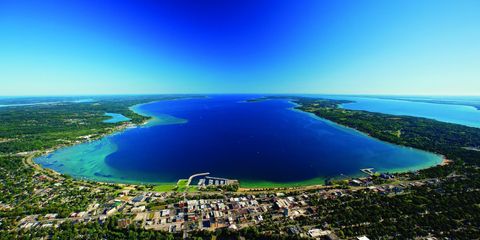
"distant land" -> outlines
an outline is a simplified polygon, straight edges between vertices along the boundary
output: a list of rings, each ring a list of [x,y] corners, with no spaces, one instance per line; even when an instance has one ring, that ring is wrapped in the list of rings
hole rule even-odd
[[[440,104],[449,104],[460,105],[471,106],[476,108],[480,110],[480,97],[478,96],[443,96],[431,97],[417,96],[403,97],[381,96],[377,96],[375,97],[381,98],[397,100],[411,101],[431,103]]]

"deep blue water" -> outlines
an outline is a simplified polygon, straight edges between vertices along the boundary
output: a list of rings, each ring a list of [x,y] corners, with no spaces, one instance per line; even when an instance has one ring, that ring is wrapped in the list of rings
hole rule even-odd
[[[109,181],[135,181],[172,182],[199,172],[209,172],[215,176],[240,179],[246,182],[297,182],[346,175],[358,175],[360,168],[372,167],[384,171],[397,171],[418,169],[437,164],[440,160],[439,156],[409,148],[397,146],[379,141],[357,132],[317,118],[310,114],[292,110],[293,104],[285,100],[273,100],[250,103],[243,101],[253,96],[228,95],[199,99],[165,101],[139,106],[139,111],[156,116],[168,115],[187,120],[180,124],[162,125],[134,128],[107,138],[98,143],[88,143],[61,150],[46,157],[37,159],[38,162],[58,171],[68,173],[74,176]],[[87,162],[89,166],[96,167],[84,167]]]

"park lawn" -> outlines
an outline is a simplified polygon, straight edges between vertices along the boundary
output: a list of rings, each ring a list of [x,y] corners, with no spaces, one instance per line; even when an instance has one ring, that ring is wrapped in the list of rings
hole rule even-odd
[[[154,186],[153,190],[159,192],[169,192],[173,191],[182,192],[188,191],[189,192],[194,192],[198,191],[198,187],[196,186],[191,186],[187,188],[187,184],[188,180],[186,179],[179,179],[176,185],[174,184],[169,183],[161,184]]]
[[[191,186],[188,188],[188,192],[198,192],[199,191],[198,186]]]
[[[179,179],[177,183],[177,190],[175,191],[179,192],[183,192],[187,189],[187,185],[188,181],[187,179]]]
[[[171,183],[167,183],[169,184],[162,184],[154,186],[153,190],[157,192],[166,192],[175,191],[176,185]]]

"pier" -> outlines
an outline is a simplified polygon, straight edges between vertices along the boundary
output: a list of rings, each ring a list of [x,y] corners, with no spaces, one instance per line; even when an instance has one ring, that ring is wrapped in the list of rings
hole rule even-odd
[[[193,179],[193,178],[201,176],[205,176],[211,174],[208,172],[204,172],[206,173],[198,173],[190,176],[188,179],[186,186],[188,187]]]
[[[362,172],[366,174],[371,176],[375,174],[374,169],[375,168],[363,168],[365,169],[360,169]]]

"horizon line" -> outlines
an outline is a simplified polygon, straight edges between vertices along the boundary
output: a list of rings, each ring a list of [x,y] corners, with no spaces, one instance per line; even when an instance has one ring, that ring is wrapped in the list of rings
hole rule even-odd
[[[144,96],[167,95],[322,95],[345,96],[396,96],[419,97],[430,97],[428,96],[437,97],[480,97],[480,94],[476,95],[466,94],[451,94],[438,93],[428,94],[424,93],[418,94],[412,94],[390,93],[300,93],[296,92],[289,93],[285,92],[271,93],[240,93],[236,92],[226,93],[221,93],[215,92],[213,93],[101,93],[91,94],[87,93],[71,94],[46,94],[6,95],[0,95],[0,98],[19,97],[67,97],[98,96]]]

